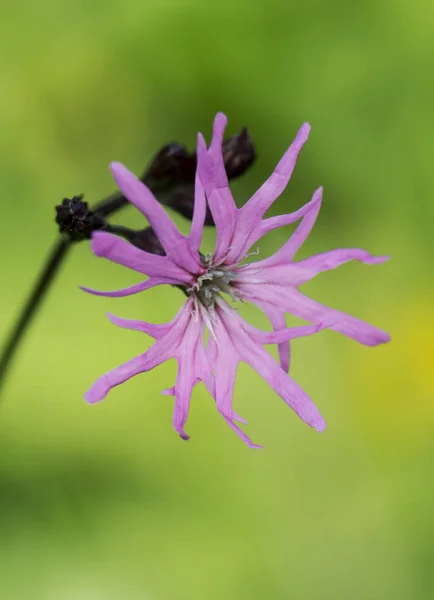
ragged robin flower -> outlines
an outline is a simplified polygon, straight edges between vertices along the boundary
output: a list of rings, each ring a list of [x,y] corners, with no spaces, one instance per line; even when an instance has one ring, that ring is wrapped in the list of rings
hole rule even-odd
[[[158,285],[166,284],[180,286],[188,298],[172,322],[156,325],[141,321],[123,319],[109,315],[112,322],[121,327],[142,331],[156,340],[146,352],[99,378],[84,397],[90,404],[102,400],[112,388],[140,373],[146,372],[172,358],[179,364],[175,385],[162,393],[174,396],[173,426],[183,439],[189,439],[185,429],[192,391],[196,384],[203,382],[216,403],[216,407],[227,423],[250,447],[257,448],[237,424],[246,422],[233,410],[233,392],[238,364],[243,361],[249,364],[306,423],[318,431],[324,431],[325,422],[310,398],[289,375],[289,340],[315,333],[327,327],[372,347],[390,339],[388,334],[354,317],[322,305],[302,294],[297,288],[320,273],[334,268],[353,259],[368,264],[382,263],[387,256],[375,257],[360,249],[337,249],[295,262],[294,256],[310,233],[320,208],[323,189],[317,189],[309,203],[291,214],[264,218],[265,213],[284,190],[293,172],[298,155],[308,136],[311,127],[305,123],[269,178],[242,208],[238,209],[230,191],[222,155],[222,141],[227,119],[221,112],[215,118],[211,143],[208,149],[202,136],[198,135],[194,214],[189,236],[183,236],[147,187],[121,164],[113,163],[111,167],[115,180],[125,197],[143,213],[156,233],[165,252],[164,257],[150,254],[107,232],[95,231],[92,240],[92,249],[95,254],[148,276],[148,280],[119,291],[103,292],[82,288],[93,294],[118,297],[139,293]],[[272,256],[260,261],[244,263],[249,251],[266,234],[275,229],[299,221],[299,225],[287,242]],[[258,330],[243,319],[227,299],[253,302],[266,313],[274,330],[270,332]],[[201,254],[200,249],[207,202],[216,226],[216,243],[213,253]],[[290,313],[307,321],[309,325],[286,328],[284,313]],[[277,363],[263,346],[278,343],[281,365]]]

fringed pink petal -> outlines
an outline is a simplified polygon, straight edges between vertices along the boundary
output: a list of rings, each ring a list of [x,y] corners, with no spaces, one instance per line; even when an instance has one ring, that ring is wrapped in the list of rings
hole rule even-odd
[[[195,185],[195,194],[193,216],[192,223],[188,240],[189,247],[192,254],[196,254],[199,252],[202,239],[204,225],[206,213],[206,202],[205,191],[201,180],[199,176],[199,169],[196,170]]]
[[[158,324],[154,324],[138,320],[123,319],[108,312],[107,316],[112,323],[119,327],[127,329],[140,331],[157,339],[163,337],[168,331],[172,329],[173,325],[172,323]]]
[[[285,189],[293,173],[299,153],[307,140],[311,129],[309,123],[304,123],[299,130],[294,141],[280,160],[271,176],[267,180],[252,197],[245,206],[243,213],[247,218],[254,213],[256,220],[260,214],[261,219],[270,207]]]
[[[216,395],[216,406],[218,411],[225,416],[231,419],[235,418],[232,407],[235,382],[239,359],[235,353],[227,355],[223,357],[223,352],[218,354],[220,357],[215,369]]]
[[[223,416],[226,422],[229,426],[242,440],[249,448],[256,449],[261,449],[264,447],[253,443],[250,439],[234,422],[234,421],[224,415]]]
[[[233,420],[234,420],[241,423],[245,425],[248,425],[248,421],[233,410],[232,409]]]
[[[320,432],[325,429],[325,422],[315,405],[306,393],[295,383],[272,357],[260,346],[254,346],[247,344],[243,347],[242,354],[242,358],[268,383],[290,408],[292,408],[301,419],[310,426]]]
[[[287,264],[292,261],[295,255],[309,235],[314,225],[320,210],[322,197],[322,186],[315,191],[310,204],[311,208],[303,217],[300,223],[287,242],[274,254],[270,257],[260,262],[263,267],[268,267],[280,264]]]
[[[216,114],[213,124],[213,133],[211,143],[208,150],[208,155],[210,158],[210,164],[212,167],[212,183],[214,188],[219,188],[223,189],[228,187],[228,181],[222,151],[223,137],[228,121],[227,116],[220,112]],[[224,210],[228,210],[234,213],[236,206],[232,198],[232,202],[229,201],[228,205],[224,207]]]
[[[284,313],[269,305],[263,304],[262,309],[269,319],[274,331],[286,328],[286,321]],[[290,360],[290,343],[288,339],[287,341],[282,341],[278,343],[278,351],[281,368],[287,373],[289,372]]]
[[[316,207],[321,204],[321,196],[317,194],[314,194],[313,199],[298,210],[292,213],[272,217],[262,220],[258,226],[252,230],[244,245],[237,248],[238,252],[235,256],[235,247],[230,250],[227,260],[228,264],[232,264],[232,262],[237,262],[242,259],[251,248],[264,236],[275,229],[295,223]]]
[[[184,429],[185,424],[187,420],[193,386],[196,380],[193,367],[190,362],[186,361],[179,364],[178,374],[175,387],[175,400],[173,416],[173,426],[182,439],[187,440],[190,438]]]
[[[103,399],[112,388],[124,382],[135,375],[142,372],[146,372],[175,356],[177,349],[182,342],[185,330],[191,315],[192,300],[190,298],[184,305],[170,324],[166,331],[149,349],[146,353],[135,358],[99,378],[85,395],[85,399],[90,403],[98,402]],[[142,323],[143,327],[149,326],[149,332],[152,327],[150,324]],[[113,320],[117,321],[116,316]]]
[[[238,215],[237,224],[231,244],[231,250],[229,255],[228,264],[239,261],[245,253],[251,233],[259,227],[262,219],[269,208],[285,189],[293,172],[299,154],[308,137],[310,130],[309,124],[305,123],[299,130],[293,143],[285,153],[272,174],[260,188],[240,210]]]
[[[190,437],[186,434],[184,427],[187,420],[192,392],[193,388],[197,383],[200,378],[199,374],[201,365],[198,359],[198,349],[201,344],[201,336],[203,333],[203,324],[201,320],[197,319],[191,313],[188,324],[175,356],[178,363],[178,370],[175,387],[175,399],[173,417],[173,425],[180,437],[187,440]]]
[[[177,285],[177,281],[165,278],[158,278],[154,277],[156,278],[151,278],[146,281],[118,290],[114,291],[101,291],[86,287],[82,286],[79,286],[81,290],[96,296],[115,297],[123,297],[133,295],[159,285],[166,284]]]
[[[216,395],[215,386],[215,380],[202,344],[201,342],[197,347],[196,364],[198,377],[193,385],[195,386],[202,380],[211,396],[215,399]],[[211,358],[211,365],[215,366],[215,362],[217,357],[217,347],[213,338],[211,338],[212,342],[211,346],[213,348],[212,353],[209,351],[209,358]],[[246,425],[248,424],[247,420],[232,410],[232,419]],[[162,390],[161,394],[167,396],[175,396],[175,386],[172,387]],[[211,347],[208,344],[208,349]]]
[[[214,262],[217,264],[224,259],[229,249],[237,218],[237,208],[233,199],[229,186],[222,153],[222,144],[224,131],[227,123],[227,118],[222,113],[218,113],[214,121],[212,142],[208,151],[202,135],[198,136],[197,152],[198,160],[198,172],[203,184],[209,205],[216,227],[216,244],[214,254]]]
[[[180,232],[162,206],[143,182],[142,182],[122,164],[114,162],[111,166],[112,173],[117,185],[127,199],[139,209],[145,216],[154,230],[167,255],[179,266],[188,271],[195,272],[201,266],[198,255],[193,255],[189,248],[187,240]]]
[[[327,327],[332,330],[337,331],[365,345],[373,346],[390,341],[390,335],[383,331],[361,320],[342,312],[323,305],[305,296],[294,287],[274,285],[270,284],[266,286],[242,286],[242,292],[244,297],[261,307],[264,302],[271,304],[277,308],[298,317],[315,324],[327,323]]]
[[[128,242],[110,233],[101,231],[97,231],[92,235],[91,247],[93,252],[96,256],[106,258],[114,262],[151,277],[167,278],[180,284],[188,285],[192,283],[193,279],[192,275],[181,268],[176,264],[167,256],[160,256],[149,253],[139,249]]]
[[[197,347],[196,362],[198,371],[198,375],[200,379],[204,384],[207,390],[211,396],[215,399],[215,381],[212,369],[214,367],[209,363],[203,343],[203,331],[202,333],[200,342]]]
[[[180,340],[179,332],[173,326],[173,330],[154,343],[145,354],[139,356],[127,362],[99,378],[85,395],[85,399],[90,403],[94,403],[103,399],[112,388],[126,381],[137,374],[149,371],[173,357]]]
[[[298,274],[298,278],[297,285],[309,281],[320,273],[334,269],[350,261],[355,260],[370,265],[379,264],[389,260],[390,256],[374,256],[362,249],[349,248],[351,249],[336,249],[312,256],[295,264]]]
[[[293,224],[297,222],[319,204],[321,204],[321,197],[319,194],[315,193],[310,201],[296,211],[292,213],[275,216],[262,220],[259,228],[261,237],[278,228]],[[255,240],[251,245],[257,241]]]
[[[331,322],[330,329],[337,331],[365,345],[372,346],[387,342],[391,339],[389,334],[365,322],[345,313],[325,306],[305,296],[296,289],[288,289],[285,294],[287,301],[287,310],[296,316],[314,323],[319,323],[323,321]]]
[[[117,326],[124,328],[141,331],[153,337],[158,340],[162,338],[168,334],[168,345],[176,347],[182,342],[184,333],[189,321],[193,304],[193,300],[189,298],[170,322],[159,324],[154,324],[142,321],[125,319],[117,317],[110,313],[107,314],[108,318]]]
[[[257,329],[242,318],[237,311],[230,307],[225,301],[219,300],[218,306],[227,330],[235,330],[240,327],[250,337],[254,344],[258,343],[263,345],[268,344],[282,344],[289,341],[289,340],[312,335],[331,325],[333,323],[324,321],[316,325],[306,325],[288,328],[283,313],[269,304],[264,303],[260,306],[276,326],[274,332],[269,332]],[[285,370],[289,370],[289,363],[288,366]],[[219,334],[219,342],[221,335]]]
[[[240,326],[259,343],[266,344],[278,343],[279,358],[282,369],[287,372],[289,371],[290,353],[290,347],[289,340],[304,335],[297,331],[297,336],[294,331],[300,328],[287,329],[286,324],[286,320],[283,312],[264,302],[260,307],[265,313],[269,319],[275,331],[271,333],[259,330],[249,324],[235,311],[228,306],[221,305],[221,309],[228,313],[232,313],[232,317],[237,320]],[[281,330],[278,334],[275,330]],[[311,335],[308,332],[306,335]]]
[[[297,287],[323,272],[334,269],[350,261],[355,260],[367,264],[379,264],[388,260],[390,256],[373,256],[365,250],[357,249],[338,249],[313,256],[298,262],[286,262],[275,260],[273,256],[262,261],[258,261],[242,266],[238,272],[236,282],[238,286],[247,285],[260,285],[267,286],[271,284]]]
[[[218,351],[218,347],[214,336],[210,335],[208,339],[208,340],[205,351],[208,362],[211,368],[212,369],[213,369],[217,359]]]
[[[113,370],[105,374],[95,381],[84,397],[88,403],[95,403],[103,400],[110,390],[114,387],[123,383],[138,374],[147,370],[144,366],[145,364],[144,355],[141,355],[130,360]]]
[[[260,344],[255,342],[243,329],[231,310],[223,311],[220,304],[219,314],[222,324],[219,329],[219,335],[221,329],[225,329],[232,340],[238,356],[237,358],[246,362],[256,371],[297,414],[307,424],[319,431],[324,431],[325,423],[318,410],[309,397],[284,371],[266,350]]]
[[[315,325],[303,325],[291,328],[277,329],[272,332],[269,332],[258,330],[246,323],[246,330],[250,337],[260,344],[281,344],[291,340],[310,336],[317,333],[333,324],[331,321],[329,326],[326,321],[325,321]]]
[[[172,387],[164,389],[160,392],[162,395],[167,396],[174,396],[175,394],[175,386],[172,386]]]
[[[213,366],[215,381],[215,397],[217,410],[226,417],[233,420],[234,416],[232,407],[233,401],[233,395],[237,370],[240,358],[238,353],[234,346],[230,336],[230,328],[233,327],[239,328],[239,325],[235,318],[231,319],[231,315],[225,315],[225,319],[216,319],[215,328],[216,337],[218,341],[217,356]],[[226,322],[230,324],[228,328]]]

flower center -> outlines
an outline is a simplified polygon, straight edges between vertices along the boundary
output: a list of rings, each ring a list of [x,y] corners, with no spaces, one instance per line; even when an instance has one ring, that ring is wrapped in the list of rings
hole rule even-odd
[[[231,283],[236,277],[236,272],[224,266],[213,266],[211,254],[201,258],[203,266],[207,268],[206,272],[198,277],[192,287],[187,290],[188,294],[193,294],[200,301],[202,305],[209,309],[214,306],[216,298],[223,292],[229,294],[233,300],[236,300]]]

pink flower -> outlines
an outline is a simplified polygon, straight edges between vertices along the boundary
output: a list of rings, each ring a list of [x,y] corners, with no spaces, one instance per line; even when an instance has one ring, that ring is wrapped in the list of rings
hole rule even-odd
[[[155,338],[155,343],[144,353],[98,379],[84,397],[90,404],[102,400],[112,388],[140,373],[148,371],[173,357],[179,364],[175,387],[165,390],[162,394],[175,396],[173,419],[174,428],[184,440],[189,438],[184,429],[187,420],[192,389],[198,382],[203,382],[216,403],[217,410],[248,446],[257,448],[236,423],[245,421],[234,412],[232,398],[237,368],[240,361],[248,363],[306,423],[318,431],[324,431],[325,423],[314,403],[289,375],[289,340],[307,336],[327,327],[372,347],[390,339],[388,334],[356,318],[324,306],[306,297],[298,290],[298,286],[319,274],[354,259],[369,264],[384,262],[388,257],[374,257],[361,249],[337,249],[294,263],[294,256],[309,234],[318,214],[322,196],[321,188],[315,192],[310,202],[292,214],[264,218],[265,213],[286,187],[295,166],[298,155],[308,136],[310,127],[305,123],[270,177],[241,209],[237,208],[229,188],[222,155],[222,141],[227,119],[221,112],[215,118],[212,141],[208,150],[202,135],[198,136],[198,164],[196,176],[194,214],[189,236],[183,236],[146,186],[118,162],[111,165],[116,182],[123,193],[147,218],[165,250],[165,257],[150,254],[109,233],[96,231],[91,242],[94,253],[148,276],[146,281],[115,292],[100,292],[83,288],[92,294],[119,297],[137,293],[161,284],[181,285],[188,298],[172,322],[157,325],[109,316],[116,325],[141,331]],[[299,225],[291,237],[273,256],[261,261],[243,264],[249,250],[263,236],[274,229],[298,221]],[[265,311],[273,326],[274,332],[260,331],[247,323],[226,301],[223,293],[235,300],[251,301]],[[216,226],[216,245],[213,253],[205,256],[199,253],[207,201]],[[287,329],[284,315],[288,311],[312,324]],[[263,347],[267,344],[279,344],[280,366]],[[205,329],[210,333],[205,344]]]

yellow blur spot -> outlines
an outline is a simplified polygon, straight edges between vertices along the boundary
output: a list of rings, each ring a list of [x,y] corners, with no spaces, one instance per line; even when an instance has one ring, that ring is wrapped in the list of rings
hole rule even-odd
[[[357,404],[356,410],[362,421],[362,427],[393,454],[412,447],[417,448],[434,434],[434,308],[428,299],[433,294],[428,294],[423,302],[418,301],[409,306],[395,308],[392,321],[396,324],[391,334],[393,340],[386,345],[361,353],[361,358],[351,364],[351,384],[357,391],[351,394]]]

